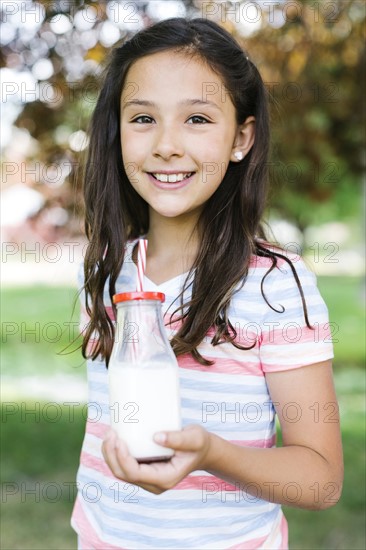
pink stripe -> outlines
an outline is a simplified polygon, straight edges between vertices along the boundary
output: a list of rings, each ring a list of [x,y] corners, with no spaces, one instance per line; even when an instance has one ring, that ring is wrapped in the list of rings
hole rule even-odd
[[[250,323],[242,324],[236,323],[234,326],[235,332],[236,330],[235,343],[236,343],[246,347],[251,347],[255,344],[254,348],[257,344],[257,343],[261,338],[262,330],[259,324],[252,322],[248,322]],[[216,330],[215,326],[211,326],[207,332],[205,337],[203,341],[209,344],[211,343],[211,339],[215,336]],[[230,335],[234,337],[234,332],[231,330],[229,330]]]
[[[289,370],[297,369],[301,369],[302,367],[306,367],[310,365],[314,365],[323,361],[327,361],[331,357],[329,356],[319,359],[319,356],[314,355],[314,359],[312,361],[308,355],[306,363],[303,359],[299,358],[297,362],[294,361],[291,365],[286,365],[282,363],[279,363],[275,365],[271,363],[262,363],[262,367],[264,374],[272,372],[283,372]]]
[[[75,503],[72,516],[72,521],[76,531],[81,537],[82,550],[124,550],[120,545],[118,547],[109,544],[101,540],[96,533],[94,528],[85,514],[79,496],[78,496]]]
[[[254,322],[251,322],[241,325],[238,323],[235,324],[234,328],[236,332],[235,342],[241,345],[246,347],[253,346],[253,344],[257,344],[257,342],[260,338],[261,334],[261,328],[259,324]],[[168,314],[165,314],[164,318],[164,322],[166,326],[168,326],[171,331],[175,333],[179,330],[182,324],[180,321],[174,320],[170,324],[169,319],[170,319]],[[211,340],[215,335],[217,330],[215,326],[211,326],[207,331],[206,335],[204,338],[203,342],[210,344]],[[229,329],[230,336],[234,336],[234,332]]]
[[[272,266],[272,262],[270,258],[258,256],[252,256],[250,260],[249,266],[252,268],[265,268],[267,269]],[[301,259],[298,255],[290,253],[287,253],[287,257],[292,261],[296,269],[296,263]],[[280,258],[277,258],[277,266],[281,268],[282,266],[286,266],[288,265],[286,261]],[[277,249],[278,252],[286,256],[286,252],[282,251],[281,249]]]
[[[116,320],[115,319],[114,312],[113,313],[113,308],[110,306],[105,306],[105,309],[107,314],[112,321]]]
[[[236,545],[232,546],[231,546],[229,550],[252,550],[259,549],[265,541],[267,537],[266,536],[258,538],[254,539],[253,539],[249,541],[240,543]]]
[[[213,357],[205,354],[205,349],[201,349],[203,356],[210,360],[215,360],[214,364],[210,366],[204,366],[195,361],[191,354],[188,353],[177,356],[179,366],[183,369],[217,373],[234,374],[257,376],[264,376],[259,361],[243,361],[243,358],[237,359],[233,358]],[[247,347],[251,346],[256,339],[259,341],[258,335],[254,332],[249,330],[245,332],[245,339],[241,337],[239,329],[236,340],[239,344]],[[170,330],[178,331],[182,323],[175,320],[169,325],[169,315],[165,315],[164,320],[165,324],[168,325]],[[204,344],[210,352],[212,349],[209,343],[215,333],[215,328],[211,326],[206,335]],[[256,353],[255,348],[253,348],[253,353]],[[257,342],[255,347],[259,346]],[[234,346],[232,349],[235,350]]]
[[[108,466],[104,460],[94,456],[90,454],[83,450],[80,457],[80,463],[86,467],[94,470],[99,472],[108,477],[116,479]]]
[[[281,538],[282,538],[281,542],[281,546],[280,550],[288,550],[288,524],[285,516],[282,513],[281,525],[280,523]]]
[[[273,543],[279,534],[281,537],[280,547],[276,546],[276,550],[288,550],[288,528],[287,521],[285,517],[281,511],[282,516],[281,520],[279,525],[275,527],[275,532],[272,531],[268,536],[258,538],[235,545],[230,547],[230,550],[261,549],[266,542],[266,548],[273,548]]]
[[[87,345],[87,353],[89,357],[92,353],[93,353],[95,345],[100,341],[96,338],[90,338]]]
[[[275,435],[274,433],[272,437],[268,439],[243,441],[244,440],[230,440],[230,442],[241,447],[247,447],[266,448],[270,448],[276,445],[276,433]]]
[[[79,536],[78,539],[78,550],[94,550],[86,541]]]
[[[286,345],[293,343],[331,343],[331,333],[329,327],[329,323],[325,323],[321,325],[317,325],[314,330],[307,327],[300,326],[298,323],[294,323],[288,322],[285,326],[280,329],[277,329],[273,326],[267,328],[262,331],[261,345]]]
[[[205,357],[210,360],[215,360],[214,364],[210,366],[205,366],[198,363],[194,360],[192,356],[188,354],[184,354],[177,357],[179,367],[189,370],[203,371],[213,373],[237,374],[259,376],[264,376],[259,362],[246,362],[233,359],[229,359],[205,356],[204,352],[202,352]]]
[[[110,428],[110,425],[102,423],[103,422],[92,422],[88,419],[86,427],[86,431],[87,433],[95,436],[101,438],[99,439],[104,439],[107,433]]]
[[[174,488],[174,490],[197,490],[201,491],[206,490],[215,494],[220,490],[235,491],[241,491],[241,489],[230,483],[226,482],[219,478],[215,476],[208,475],[196,476],[189,475],[179,482]]]

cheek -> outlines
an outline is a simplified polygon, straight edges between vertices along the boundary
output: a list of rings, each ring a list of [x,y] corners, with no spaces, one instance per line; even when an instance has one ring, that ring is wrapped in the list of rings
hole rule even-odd
[[[201,148],[200,153],[201,165],[203,176],[203,183],[209,181],[213,183],[216,179],[222,180],[228,166],[230,160],[231,148],[231,144],[221,138],[223,137],[218,137],[214,139],[210,138]]]
[[[138,159],[136,153],[139,149],[127,135],[121,133],[121,149],[123,165],[127,176],[132,186],[136,189],[139,185],[139,181],[137,175],[138,168],[139,164]]]
[[[131,140],[127,134],[123,132],[121,132],[121,146],[123,157],[124,159],[131,156],[133,153],[134,148],[135,147],[131,146],[132,141]]]
[[[139,179],[137,175],[139,168],[141,167],[144,160],[143,155],[141,149],[138,144],[129,139],[124,139],[126,140],[121,140],[121,148],[123,164],[126,172],[127,176],[134,187],[139,183]]]
[[[201,144],[201,149],[204,153],[207,158],[223,161],[226,157],[230,156],[231,150],[231,135],[229,136],[222,133],[222,134],[211,136]]]
[[[124,157],[130,156],[128,157],[138,156],[139,152],[142,148],[142,140],[141,135],[137,133],[132,131],[129,127],[124,127],[122,124],[120,136],[122,152]]]

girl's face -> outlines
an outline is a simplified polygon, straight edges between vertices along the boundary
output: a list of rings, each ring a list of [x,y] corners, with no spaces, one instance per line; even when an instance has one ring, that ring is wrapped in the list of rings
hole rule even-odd
[[[242,126],[237,126],[235,109],[220,77],[198,59],[169,51],[149,55],[135,62],[128,71],[121,99],[121,140],[123,161],[127,176],[135,190],[150,205],[150,214],[173,218],[190,213],[199,213],[205,203],[220,185],[230,160],[237,162],[234,153],[240,151],[244,154],[252,147],[254,136],[254,117],[249,117]]]

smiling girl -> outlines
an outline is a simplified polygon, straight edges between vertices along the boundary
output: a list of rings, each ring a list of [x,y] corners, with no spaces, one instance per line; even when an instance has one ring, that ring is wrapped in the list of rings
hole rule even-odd
[[[87,323],[82,350],[88,361],[89,402],[94,410],[87,423],[77,480],[79,490],[71,522],[78,535],[79,549],[169,549],[287,548],[287,525],[280,504],[315,510],[327,508],[339,500],[343,476],[342,455],[337,405],[332,376],[332,346],[329,337],[327,309],[317,289],[314,277],[299,258],[290,260],[283,251],[267,242],[261,224],[266,197],[269,132],[266,92],[259,72],[233,38],[218,25],[204,19],[168,19],[136,34],[132,39],[114,50],[92,120],[89,155],[85,178],[86,230],[89,243],[84,265],[83,298]],[[176,451],[173,457],[165,463],[139,464],[110,428],[107,367],[113,343],[115,313],[111,301],[113,294],[134,290],[136,278],[136,247],[139,236],[149,239],[144,289],[166,294],[165,324],[180,367],[183,430],[156,434],[155,441]],[[276,415],[282,432],[282,447],[276,447]]]

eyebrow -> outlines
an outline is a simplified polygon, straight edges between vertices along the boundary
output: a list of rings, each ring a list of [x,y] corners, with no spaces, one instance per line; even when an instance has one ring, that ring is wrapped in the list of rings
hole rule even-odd
[[[179,102],[179,105],[186,106],[196,106],[194,105],[203,106],[211,106],[221,111],[221,108],[215,103],[210,101],[206,101],[199,99],[189,99]],[[153,107],[157,107],[156,103],[146,100],[142,100],[137,99],[133,100],[126,101],[124,105],[125,108],[131,106],[140,106]]]

